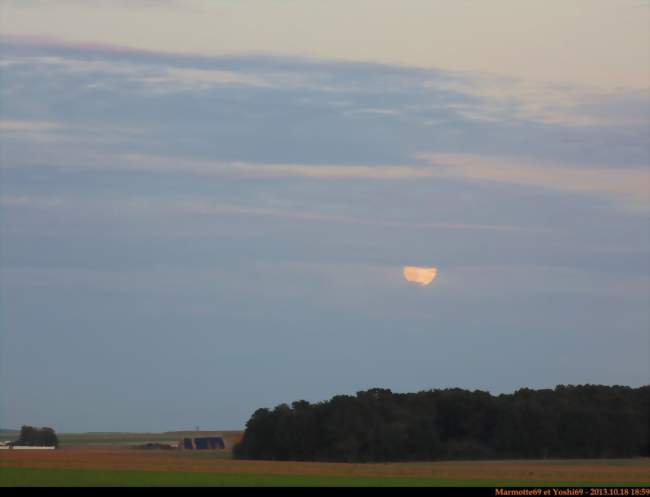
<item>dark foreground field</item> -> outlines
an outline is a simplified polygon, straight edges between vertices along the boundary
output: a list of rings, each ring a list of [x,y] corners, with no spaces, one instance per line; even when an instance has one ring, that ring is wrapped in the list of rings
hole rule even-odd
[[[650,460],[643,458],[619,460],[473,461],[371,464],[322,463],[266,461],[240,461],[231,459],[229,451],[199,452],[137,450],[118,445],[72,445],[53,451],[0,451],[0,486],[154,486],[158,485],[179,486],[413,486],[650,486]]]

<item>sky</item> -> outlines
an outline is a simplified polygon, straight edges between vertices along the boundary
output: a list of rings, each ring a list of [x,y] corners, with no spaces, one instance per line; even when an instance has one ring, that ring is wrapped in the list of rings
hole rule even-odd
[[[256,409],[303,399],[313,402],[377,386],[403,392],[452,387],[507,393],[523,387],[552,388],[559,384],[644,385],[650,377],[650,6],[646,1],[513,1],[327,0],[164,0],[2,0],[0,7],[0,427],[51,426],[58,431],[157,431],[193,428],[240,429]],[[426,285],[406,282],[405,266],[436,268],[435,279]]]

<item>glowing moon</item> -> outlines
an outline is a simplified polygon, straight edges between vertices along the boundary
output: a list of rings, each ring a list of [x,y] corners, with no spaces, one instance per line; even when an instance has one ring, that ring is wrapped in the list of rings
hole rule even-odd
[[[418,284],[422,286],[427,286],[436,278],[437,274],[437,267],[426,267],[404,266],[403,273],[404,277],[408,282]]]

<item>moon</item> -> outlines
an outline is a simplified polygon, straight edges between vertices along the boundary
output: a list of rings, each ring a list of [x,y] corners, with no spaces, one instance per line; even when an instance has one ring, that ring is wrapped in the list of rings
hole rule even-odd
[[[405,266],[403,270],[403,275],[407,282],[421,285],[422,286],[426,286],[430,284],[436,277],[438,271],[436,267],[427,267]]]

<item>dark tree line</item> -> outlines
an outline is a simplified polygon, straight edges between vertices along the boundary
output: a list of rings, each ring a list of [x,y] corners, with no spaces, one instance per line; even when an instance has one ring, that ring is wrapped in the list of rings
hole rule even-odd
[[[359,392],[354,396],[336,396],[328,401],[313,404],[303,401],[279,405],[273,409],[258,409],[247,423],[242,441],[234,447],[234,457],[245,459],[369,462],[450,459],[518,458],[605,458],[649,456],[650,386],[636,388],[598,385],[560,386],[553,389],[534,390],[522,389],[512,394],[493,396],[487,392],[449,389],[400,394],[384,389],[375,389]]]
[[[58,438],[53,429],[48,427],[38,428],[30,426],[22,426],[19,439],[12,445],[21,446],[51,446],[58,447],[59,442]]]

